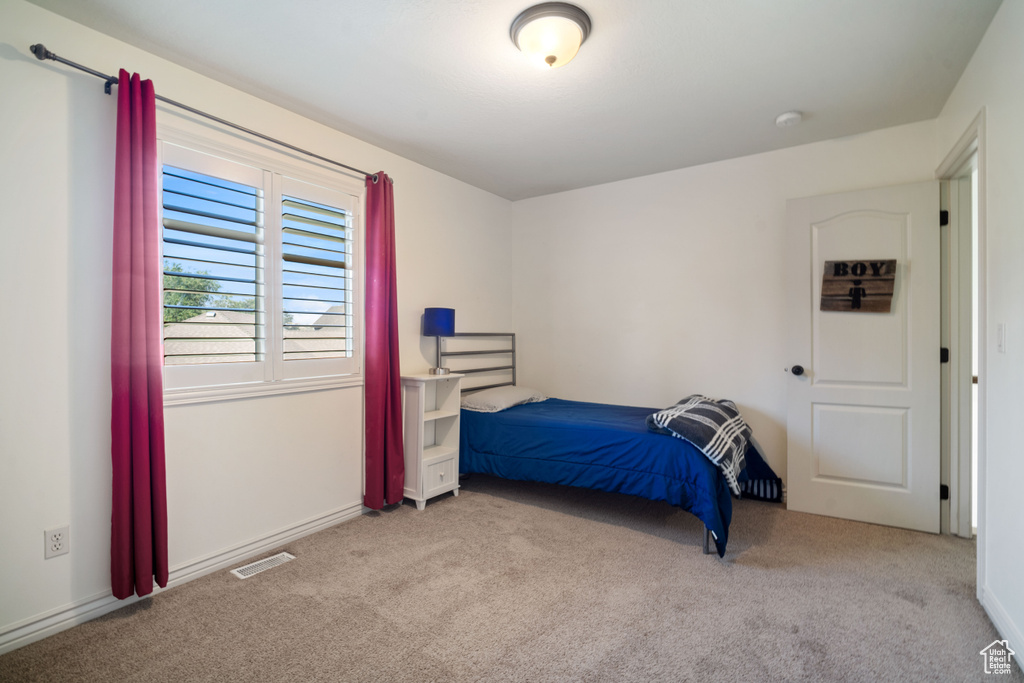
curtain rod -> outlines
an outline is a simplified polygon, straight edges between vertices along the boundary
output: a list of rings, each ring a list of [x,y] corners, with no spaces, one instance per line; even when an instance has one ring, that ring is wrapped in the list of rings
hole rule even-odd
[[[330,164],[373,178],[375,184],[378,180],[378,175],[369,173],[298,147],[186,105],[159,95],[154,95],[157,100],[251,135]],[[63,58],[48,50],[40,43],[31,46],[30,50],[40,62],[48,59],[56,61],[88,73],[104,80],[106,94],[111,94],[111,86],[118,83],[118,78],[100,72]]]

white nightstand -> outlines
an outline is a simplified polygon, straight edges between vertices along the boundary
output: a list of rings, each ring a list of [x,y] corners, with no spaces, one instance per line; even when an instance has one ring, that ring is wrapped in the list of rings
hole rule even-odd
[[[458,496],[459,446],[461,398],[461,379],[463,375],[452,373],[445,375],[420,374],[402,377],[404,415],[405,497],[414,500],[418,509],[423,510],[427,499],[449,491]]]

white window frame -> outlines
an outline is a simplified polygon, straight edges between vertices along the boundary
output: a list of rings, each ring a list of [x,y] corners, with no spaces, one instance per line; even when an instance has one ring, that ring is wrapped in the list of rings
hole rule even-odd
[[[225,134],[195,135],[171,126],[158,124],[159,167],[168,164],[217,176],[218,165],[223,178],[264,188],[264,267],[265,317],[264,360],[255,362],[164,366],[164,404],[169,405],[325,389],[363,384],[364,225],[365,185],[363,180],[284,153],[278,153]],[[281,194],[297,195],[312,201],[336,206],[352,213],[352,356],[341,359],[316,359],[284,360],[282,352],[283,343],[281,269]],[[238,166],[247,167],[253,172],[247,176],[240,176]],[[297,182],[302,184],[302,192],[284,189]],[[238,178],[256,178],[258,173],[261,184]]]

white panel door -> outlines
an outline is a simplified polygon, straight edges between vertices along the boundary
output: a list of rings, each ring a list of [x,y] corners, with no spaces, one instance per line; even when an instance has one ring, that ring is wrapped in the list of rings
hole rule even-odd
[[[940,276],[939,183],[931,182],[789,201],[788,287],[790,327],[788,397],[788,507],[794,510],[937,533],[939,529],[940,407]],[[889,313],[820,310],[825,261],[862,261],[870,273],[870,264],[895,258],[897,271]]]

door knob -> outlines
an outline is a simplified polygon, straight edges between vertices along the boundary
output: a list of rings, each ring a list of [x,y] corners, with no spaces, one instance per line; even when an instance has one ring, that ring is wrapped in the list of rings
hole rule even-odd
[[[804,368],[800,365],[794,365],[790,370],[794,376],[801,376],[804,372]]]

